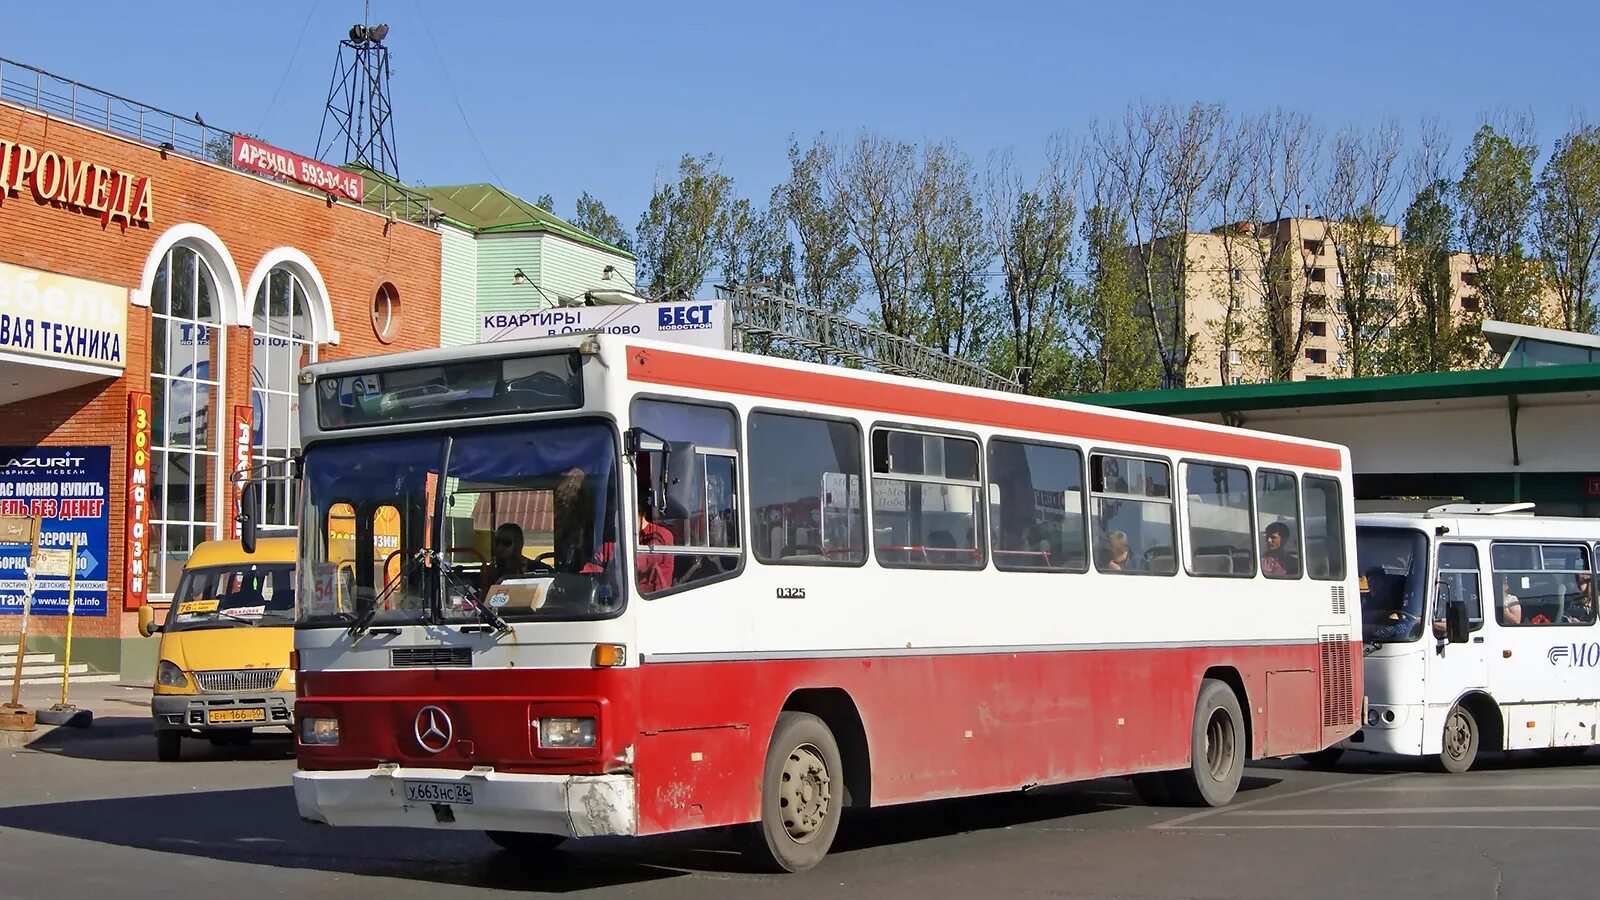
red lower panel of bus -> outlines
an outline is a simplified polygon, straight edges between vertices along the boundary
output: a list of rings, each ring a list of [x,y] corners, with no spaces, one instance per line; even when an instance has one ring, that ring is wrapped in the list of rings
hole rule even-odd
[[[457,766],[490,765],[509,771],[587,773],[624,770],[631,764],[638,781],[641,834],[755,820],[763,761],[778,713],[802,690],[798,705],[824,711],[850,754],[853,709],[870,759],[870,785],[855,784],[876,806],[1187,766],[1195,698],[1207,669],[1231,669],[1247,693],[1252,756],[1280,756],[1315,750],[1354,730],[1361,692],[1359,643],[1325,677],[1319,644],[1298,645],[667,663],[616,670],[415,670],[303,673],[298,717],[337,713],[342,723],[338,747],[300,747],[303,769],[337,769],[394,761],[409,765]],[[531,723],[542,716],[599,715],[595,750],[539,749]],[[437,754],[419,743],[419,713],[428,705],[440,706],[452,719],[451,743]]]

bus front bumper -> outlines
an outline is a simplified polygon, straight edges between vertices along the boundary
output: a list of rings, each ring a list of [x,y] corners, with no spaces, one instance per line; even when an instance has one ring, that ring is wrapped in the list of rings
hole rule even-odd
[[[339,826],[377,826],[509,831],[553,834],[579,838],[606,835],[635,836],[638,832],[637,786],[632,775],[579,776],[499,773],[485,767],[473,771],[387,766],[353,771],[297,771],[292,778],[300,816],[308,821]]]

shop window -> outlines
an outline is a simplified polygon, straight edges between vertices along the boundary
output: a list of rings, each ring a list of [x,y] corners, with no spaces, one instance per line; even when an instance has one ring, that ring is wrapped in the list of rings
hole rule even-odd
[[[262,284],[253,303],[251,391],[253,414],[253,465],[258,466],[263,482],[259,522],[268,527],[285,527],[294,525],[292,477],[286,465],[298,443],[298,399],[296,377],[301,367],[316,360],[316,346],[312,339],[308,293],[302,280],[287,268],[274,268]]]
[[[385,282],[378,289],[374,297],[371,313],[374,332],[381,342],[390,343],[397,337],[401,319],[401,303],[399,293],[391,283]]]
[[[165,254],[151,287],[152,492],[150,564],[153,594],[171,594],[194,546],[216,536],[220,509],[216,492],[220,460],[219,439],[211,415],[223,395],[222,333],[218,325],[219,292],[217,279],[209,264],[194,249],[180,244]]]

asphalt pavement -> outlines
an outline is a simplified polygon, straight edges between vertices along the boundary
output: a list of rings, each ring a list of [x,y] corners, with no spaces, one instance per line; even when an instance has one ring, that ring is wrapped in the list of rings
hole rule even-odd
[[[288,783],[294,764],[288,735],[235,749],[190,742],[180,763],[157,763],[147,717],[148,691],[100,684],[77,701],[97,714],[90,729],[41,729],[21,749],[0,749],[0,896],[22,900],[103,896],[168,899],[205,888],[238,900],[291,896],[301,900],[379,896],[392,900],[551,894],[677,898],[826,895],[891,900],[928,897],[1189,898],[1588,898],[1596,896],[1594,850],[1600,831],[1600,751],[1561,761],[1523,754],[1490,757],[1483,769],[1460,777],[1435,773],[1423,762],[1352,755],[1338,771],[1315,771],[1289,760],[1251,766],[1235,804],[1218,810],[1154,808],[1140,804],[1124,779],[1109,779],[1005,795],[864,811],[847,817],[832,856],[803,875],[771,876],[748,870],[727,831],[573,842],[552,861],[537,863],[497,849],[479,834],[390,829],[337,829],[300,822]]]

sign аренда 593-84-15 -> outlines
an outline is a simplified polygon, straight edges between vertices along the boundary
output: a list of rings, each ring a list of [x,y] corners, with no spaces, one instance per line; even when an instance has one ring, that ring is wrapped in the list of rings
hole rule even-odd
[[[238,166],[268,175],[286,179],[337,195],[358,203],[363,199],[363,183],[361,177],[354,173],[236,134],[233,138],[233,161]]]

